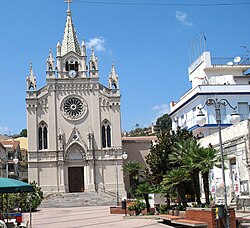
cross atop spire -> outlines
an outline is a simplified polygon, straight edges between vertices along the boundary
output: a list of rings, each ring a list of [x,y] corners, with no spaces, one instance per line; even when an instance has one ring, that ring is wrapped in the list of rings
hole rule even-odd
[[[73,23],[72,18],[71,12],[69,6],[70,8],[70,2],[71,4],[72,0],[65,0],[66,3],[68,3],[68,6],[66,23],[64,31],[64,34],[62,42],[61,50],[61,54],[62,56],[70,52],[71,51],[75,52],[80,55],[81,55],[81,50],[80,46],[76,33]]]
[[[68,11],[70,11],[70,5],[72,2],[72,0],[65,0],[65,1],[68,5]]]

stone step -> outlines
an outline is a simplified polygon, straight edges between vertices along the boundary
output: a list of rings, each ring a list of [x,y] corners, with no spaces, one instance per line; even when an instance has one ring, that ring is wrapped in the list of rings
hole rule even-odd
[[[249,228],[250,227],[250,223],[241,223],[240,226],[242,228]]]
[[[96,193],[90,192],[92,193],[58,193],[47,195],[39,207],[42,208],[52,208],[59,207],[57,208],[75,207],[96,206],[111,206],[116,204],[116,200],[115,197],[113,197],[107,194],[103,193]]]

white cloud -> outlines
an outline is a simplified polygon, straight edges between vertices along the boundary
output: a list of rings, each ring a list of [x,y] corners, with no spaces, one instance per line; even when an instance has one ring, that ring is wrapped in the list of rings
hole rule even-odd
[[[0,126],[0,134],[7,134],[11,131],[10,130],[9,128],[4,126]]]
[[[92,47],[93,45],[96,51],[104,52],[106,50],[105,46],[106,40],[102,37],[95,37],[97,38],[93,38],[89,40],[90,41],[86,43],[86,47],[89,49],[93,48]]]
[[[160,104],[162,105],[157,105],[153,107],[152,106],[152,110],[156,112],[154,119],[152,122],[155,123],[157,119],[167,113],[169,113],[170,109],[169,111],[169,105],[167,104]]]
[[[176,19],[184,25],[187,26],[192,26],[192,23],[190,19],[188,14],[186,12],[178,11],[180,10],[176,11],[176,16],[175,14]]]

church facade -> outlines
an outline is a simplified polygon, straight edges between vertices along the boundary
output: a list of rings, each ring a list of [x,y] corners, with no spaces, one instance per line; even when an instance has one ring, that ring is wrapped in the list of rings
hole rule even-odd
[[[83,192],[100,191],[119,192],[119,196],[124,197],[125,195],[122,165],[123,165],[123,156],[121,133],[120,96],[118,76],[112,63],[111,71],[108,77],[108,87],[101,84],[99,80],[98,61],[92,46],[92,52],[89,60],[87,59],[86,46],[83,41],[80,45],[73,22],[70,8],[67,9],[67,16],[62,43],[58,42],[56,49],[56,60],[54,60],[51,50],[47,59],[46,76],[46,85],[41,88],[37,89],[36,77],[31,64],[30,68],[30,72],[26,79],[27,85],[26,105],[27,111],[28,153],[29,182],[35,180],[44,192]]]

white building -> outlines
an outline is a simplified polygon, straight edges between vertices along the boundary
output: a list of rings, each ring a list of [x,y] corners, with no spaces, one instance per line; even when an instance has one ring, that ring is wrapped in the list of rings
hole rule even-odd
[[[189,79],[192,84],[192,88],[183,95],[178,102],[171,102],[170,107],[170,116],[172,120],[172,128],[175,129],[179,126],[186,129],[193,131],[195,136],[201,137],[209,135],[217,131],[217,126],[215,116],[215,110],[214,106],[205,106],[202,112],[206,115],[207,121],[203,127],[199,127],[196,123],[195,118],[199,112],[198,107],[202,107],[207,99],[211,98],[214,99],[227,99],[233,107],[237,106],[236,110],[240,115],[242,121],[249,117],[250,93],[250,74],[246,72],[250,69],[250,63],[249,59],[242,59],[238,57],[230,59],[214,59],[210,57],[210,52],[206,51],[193,62],[188,69]],[[232,113],[232,109],[228,106],[222,104],[220,109],[222,118],[221,123],[222,128],[230,126],[230,114]]]
[[[239,123],[235,126],[231,126],[227,128],[222,130],[222,135],[223,153],[228,156],[225,162],[225,175],[227,189],[228,203],[235,202],[238,196],[242,205],[246,199],[250,199],[250,190],[249,186],[250,180],[250,139],[250,121],[249,119]],[[221,169],[215,167],[211,172],[210,179],[211,182],[210,186],[210,190],[214,198],[218,200],[224,198],[224,190],[223,186],[222,173]],[[199,140],[200,146],[207,147],[211,143],[215,149],[220,150],[218,133],[214,133]],[[249,206],[250,201],[246,202]]]
[[[26,100],[27,116],[29,181],[36,181],[43,191],[48,192],[58,192],[108,191],[117,192],[117,186],[121,197],[125,197],[122,163],[122,142],[121,138],[120,95],[118,77],[113,64],[108,79],[108,87],[102,85],[99,80],[98,61],[93,48],[88,63],[87,60],[86,47],[83,41],[80,46],[72,19],[70,7],[67,12],[67,16],[63,39],[61,44],[58,42],[56,49],[56,62],[54,59],[51,50],[47,59],[46,85],[39,89],[37,89],[35,76],[31,65],[30,73],[27,77],[27,93]]]

